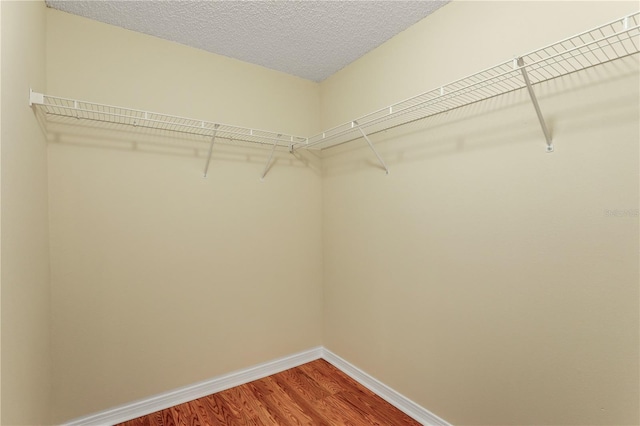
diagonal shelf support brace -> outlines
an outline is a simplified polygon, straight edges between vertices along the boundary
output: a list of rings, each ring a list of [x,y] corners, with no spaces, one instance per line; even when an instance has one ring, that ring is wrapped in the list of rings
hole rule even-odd
[[[269,171],[269,167],[273,158],[276,148],[278,144],[277,140],[273,145],[271,152],[266,164],[263,172],[261,176],[260,181],[264,181],[264,179]]]
[[[216,124],[214,130],[211,141],[208,153],[208,155],[204,171],[204,176],[206,179],[207,175],[209,166],[212,154],[212,152],[214,144],[216,137],[217,130],[219,126],[220,125]]]
[[[389,170],[387,166],[384,161],[374,147],[367,135],[356,121],[352,121],[352,126],[357,127],[360,132],[364,138],[382,166],[384,168],[387,175],[389,174]]]
[[[526,70],[524,66],[524,61],[521,57],[517,59],[517,64],[520,69],[528,91],[530,97],[537,115],[540,124],[545,137],[547,146],[546,148],[546,152],[550,153],[554,151],[551,135],[546,125],[544,118],[542,114],[530,80]]]

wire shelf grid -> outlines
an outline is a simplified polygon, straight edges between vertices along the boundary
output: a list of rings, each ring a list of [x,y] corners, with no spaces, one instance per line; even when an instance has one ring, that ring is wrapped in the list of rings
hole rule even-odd
[[[158,113],[64,98],[47,95],[42,95],[41,102],[35,102],[36,106],[42,110],[50,121],[57,122],[68,122],[72,119],[84,120],[109,124],[137,127],[162,131],[173,132],[210,137],[216,136],[216,140],[238,141],[255,143],[288,148],[293,144],[307,140],[303,137],[212,122]]]
[[[527,73],[533,85],[638,53],[640,49],[640,12],[634,14],[571,37],[442,86],[324,131],[294,145],[293,149],[326,149],[361,137],[360,128],[369,135],[431,116],[525,88],[526,84],[522,74],[522,67]]]
[[[211,137],[229,142],[241,141],[295,149],[324,149],[360,138],[365,134],[372,134],[521,89],[527,87],[522,74],[525,69],[531,84],[536,84],[632,55],[640,53],[640,11],[624,18],[613,21],[442,86],[365,115],[307,138],[279,133],[120,107],[39,94],[32,95],[31,102],[44,112],[48,120],[67,122],[74,119],[105,123],[116,126],[130,126]]]

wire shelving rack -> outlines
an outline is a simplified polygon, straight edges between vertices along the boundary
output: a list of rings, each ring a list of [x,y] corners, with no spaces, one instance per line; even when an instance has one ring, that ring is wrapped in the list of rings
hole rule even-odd
[[[262,176],[266,175],[275,149],[279,147],[286,148],[291,152],[301,149],[323,150],[363,137],[388,173],[387,167],[367,136],[372,134],[525,88],[529,93],[547,143],[546,152],[553,152],[552,136],[548,130],[533,89],[534,85],[579,71],[636,54],[640,51],[640,11],[557,42],[410,98],[354,119],[310,137],[304,137],[164,114],[59,97],[34,92],[30,92],[30,104],[43,112],[48,121],[68,122],[72,119],[93,121],[130,127],[137,127],[204,136],[211,138],[205,176],[215,140],[240,141],[272,146],[272,151]]]
[[[634,14],[573,36],[529,53],[389,106],[324,131],[294,145],[295,149],[302,147],[320,149],[324,149],[362,137],[361,130],[371,134],[504,94],[588,68],[638,53],[640,49],[640,12]],[[527,76],[531,83],[527,85]]]

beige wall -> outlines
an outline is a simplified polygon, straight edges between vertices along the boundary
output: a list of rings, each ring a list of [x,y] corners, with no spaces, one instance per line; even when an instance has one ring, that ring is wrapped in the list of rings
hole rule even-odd
[[[455,425],[572,424],[638,424],[638,315],[638,217],[607,217],[605,210],[638,209],[639,88],[637,58],[568,77],[535,88],[554,136],[556,153],[545,154],[543,136],[525,91],[371,137],[391,170],[388,177],[377,166],[376,158],[363,141],[326,151],[323,162],[324,346]],[[539,2],[454,2],[321,83],[323,129],[453,80],[638,9],[636,2]]]
[[[1,242],[0,245],[0,424],[2,417],[2,391],[1,393],[2,373],[1,369],[2,361],[2,345],[1,318],[2,308],[1,310],[2,293],[1,288],[2,278],[1,280],[2,272],[2,253]],[[0,243],[2,238],[1,226],[2,216],[1,211],[2,213],[1,184],[2,186],[1,168],[2,148],[1,150],[2,130],[2,106],[0,101]],[[1,79],[2,61],[1,49],[2,43],[2,32],[0,27],[0,77]],[[2,13],[2,6],[0,3],[0,23],[1,25]],[[0,100],[1,98],[2,90],[2,86],[0,82]]]
[[[47,157],[46,140],[28,103],[29,88],[45,91],[45,7],[43,2],[3,2],[1,4],[1,52],[2,60],[1,77],[2,97],[1,164],[1,203],[2,207],[1,230],[1,278],[2,394],[2,424],[45,424],[49,421],[50,373],[51,356],[50,345],[50,297],[47,206]]]
[[[319,167],[282,151],[263,183],[258,180],[270,150],[215,145],[208,178],[201,177],[208,143],[174,136],[157,136],[139,132],[105,132],[74,125],[53,127],[49,155],[52,276],[54,421],[66,420],[240,369],[321,344],[321,254],[321,177]],[[48,9],[47,16],[47,85],[51,94],[304,135],[319,130],[319,85],[266,69]]]
[[[2,132],[1,169],[2,424],[41,424],[49,419],[49,389],[52,384],[53,422],[63,421],[322,344],[454,424],[638,424],[638,217],[606,217],[605,210],[638,209],[638,100],[637,58],[536,87],[558,150],[545,155],[542,135],[525,92],[514,94],[371,138],[391,168],[389,177],[380,171],[370,150],[358,142],[325,152],[322,176],[314,156],[294,157],[280,151],[264,183],[257,181],[269,151],[217,144],[207,180],[201,177],[207,145],[193,138],[63,125],[51,126],[48,153],[41,132],[25,102],[29,85],[45,92],[52,94],[307,135],[637,9],[636,2],[452,3],[319,85],[297,78],[44,8],[43,3],[2,3]],[[48,241],[51,259],[51,298],[49,294]]]

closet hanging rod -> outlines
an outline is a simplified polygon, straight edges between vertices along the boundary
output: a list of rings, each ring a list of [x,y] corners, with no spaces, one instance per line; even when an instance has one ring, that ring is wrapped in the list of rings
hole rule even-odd
[[[294,145],[293,149],[324,149],[360,138],[360,129],[366,129],[369,135],[464,106],[527,87],[517,60],[522,61],[531,84],[539,83],[635,54],[640,51],[640,11],[570,37],[497,65],[378,110],[324,131]],[[354,128],[352,122],[358,122],[360,127]]]
[[[212,122],[153,112],[66,98],[58,97],[30,91],[30,104],[42,110],[50,121],[67,123],[71,120],[77,119],[116,125],[120,125],[203,136],[210,138],[215,135],[216,139],[225,139],[229,141],[241,141],[290,148],[295,142],[306,141],[303,137],[274,132]]]

